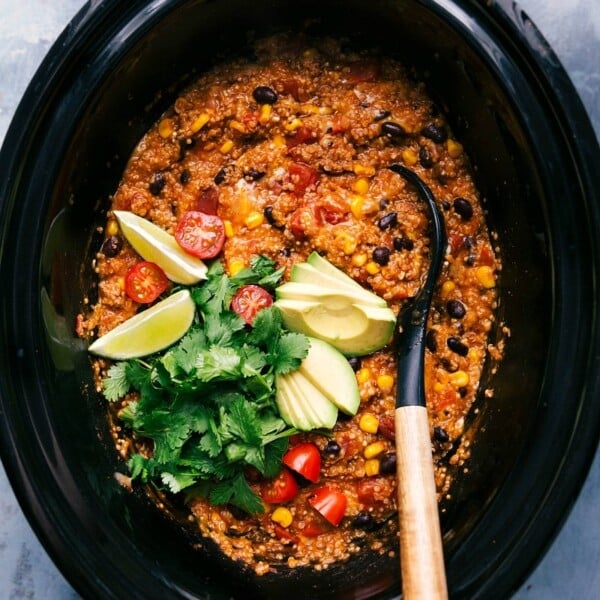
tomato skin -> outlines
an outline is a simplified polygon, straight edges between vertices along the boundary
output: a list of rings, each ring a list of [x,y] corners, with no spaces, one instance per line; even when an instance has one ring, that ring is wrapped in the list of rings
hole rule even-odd
[[[213,258],[219,254],[222,249],[225,239],[225,233],[223,221],[216,215],[207,214],[200,211],[188,211],[182,217],[177,226],[175,233],[175,238],[181,248],[188,253],[201,259]]]
[[[317,142],[317,134],[305,126],[301,126],[295,131],[294,135],[287,139],[287,145],[288,149],[292,149],[297,146],[301,144],[309,144]]]
[[[306,442],[307,443],[301,443],[289,449],[283,457],[283,463],[291,469],[313,483],[317,483],[320,477],[321,461],[321,455],[319,449],[314,444]]]
[[[272,504],[284,503],[290,501],[298,494],[299,488],[298,484],[290,471],[285,468],[275,478],[264,481],[261,485],[260,494],[263,501]]]
[[[154,263],[146,261],[142,261],[137,263],[128,270],[125,279],[125,292],[131,299],[139,303],[146,304],[153,302],[157,298],[167,289],[169,282],[164,272],[159,266]]]
[[[335,526],[338,526],[345,514],[347,506],[347,499],[343,492],[335,487],[324,486],[317,489],[308,499],[308,503],[316,510],[330,523]]]
[[[307,521],[305,526],[301,532],[303,536],[310,537],[317,537],[332,530],[331,525],[321,517],[317,516],[317,519],[311,519]]]
[[[232,310],[242,317],[248,325],[252,325],[253,321],[260,310],[270,307],[273,303],[273,298],[265,289],[257,285],[252,284],[241,287],[233,297],[231,303]]]
[[[194,204],[194,210],[210,215],[216,215],[219,201],[219,190],[213,186],[199,192],[199,194]]]
[[[294,185],[294,193],[298,196],[302,196],[308,187],[315,185],[319,180],[317,172],[311,167],[303,163],[297,162],[292,162],[288,169],[292,182]]]

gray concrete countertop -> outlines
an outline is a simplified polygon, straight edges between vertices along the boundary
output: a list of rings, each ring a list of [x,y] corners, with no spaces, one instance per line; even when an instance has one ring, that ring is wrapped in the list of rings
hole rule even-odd
[[[520,600],[572,599],[591,600],[600,597],[600,517],[600,452],[598,452],[584,487],[559,535],[535,571],[513,598]],[[85,0],[0,0],[0,141],[4,137],[19,100],[34,72],[53,42]],[[600,137],[600,0],[520,0],[520,6],[526,11],[556,52],[577,88],[592,119],[596,132]],[[3,469],[0,465],[0,599],[23,599],[66,600],[80,598],[50,560],[33,533],[19,508]]]

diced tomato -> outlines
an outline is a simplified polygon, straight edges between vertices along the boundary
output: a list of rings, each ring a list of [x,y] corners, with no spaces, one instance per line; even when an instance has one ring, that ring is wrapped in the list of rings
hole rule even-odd
[[[218,206],[219,196],[219,190],[213,186],[201,191],[200,192],[194,204],[194,210],[210,215],[216,215]]]
[[[314,214],[311,208],[306,206],[297,209],[293,212],[290,218],[290,230],[295,238],[300,241],[304,240],[307,236],[306,232],[314,220]]]
[[[379,417],[379,421],[378,430],[380,434],[386,438],[391,441],[395,441],[395,419],[393,414],[384,414]]]
[[[144,261],[136,264],[128,270],[125,279],[125,292],[131,299],[139,303],[151,303],[167,289],[169,282],[163,270],[157,264],[150,262]]]
[[[274,524],[274,531],[276,536],[285,543],[286,542],[290,543],[295,544],[299,542],[299,538],[287,529],[278,524]]]
[[[307,144],[316,142],[318,138],[316,133],[305,126],[301,126],[296,130],[292,136],[288,138],[286,142],[288,149],[291,149],[301,144]]]
[[[314,483],[318,482],[320,474],[321,462],[321,455],[319,449],[313,443],[306,442],[297,445],[289,449],[283,457],[283,463],[291,469],[301,475],[306,479]]]
[[[479,256],[479,261],[482,265],[493,266],[494,262],[494,258],[493,254],[491,250],[488,246],[484,246],[480,249]]]
[[[302,534],[307,537],[316,537],[325,533],[331,530],[331,525],[324,519],[320,517],[315,518],[317,519],[311,519],[307,521],[305,526],[302,530]]]
[[[207,214],[199,211],[188,211],[183,216],[179,222],[175,232],[175,237],[179,245],[187,252],[199,258],[204,259],[213,258],[219,254],[223,246],[225,239],[225,233],[223,221],[216,215]]]
[[[447,386],[444,391],[439,394],[434,394],[432,400],[432,408],[437,411],[444,410],[456,403],[458,395],[455,389],[451,386]]]
[[[317,184],[319,180],[317,172],[312,168],[304,163],[292,162],[288,169],[292,183],[294,184],[294,192],[298,197],[305,193],[306,189]]]
[[[350,72],[347,78],[348,82],[355,84],[358,83],[372,81],[379,76],[380,68],[380,63],[375,59],[367,59],[354,62],[349,65]]]
[[[284,468],[277,477],[265,481],[261,484],[260,495],[264,502],[271,504],[285,503],[293,499],[297,494],[299,490],[298,484],[290,471]]]
[[[302,86],[302,82],[295,78],[287,78],[277,81],[275,84],[276,89],[281,93],[287,95],[291,95],[296,101],[303,102],[308,100],[309,96]]]
[[[336,135],[344,132],[350,129],[351,123],[349,119],[345,115],[341,115],[337,114],[339,115],[335,115],[333,119],[331,133],[336,134]]]
[[[329,195],[316,203],[315,211],[320,216],[321,220],[334,225],[347,220],[349,214],[346,206],[344,206],[336,202]]]
[[[359,481],[357,485],[357,495],[359,502],[366,506],[371,506],[383,502],[393,494],[393,483],[390,479],[382,477],[369,477]]]
[[[270,307],[273,303],[273,298],[265,289],[257,285],[245,285],[240,288],[234,296],[231,302],[231,308],[244,319],[246,323],[251,325],[260,310]]]
[[[344,493],[340,490],[334,487],[324,486],[317,489],[308,499],[308,503],[316,510],[330,523],[335,526],[338,526],[345,514],[347,506],[347,499]]]
[[[463,247],[464,241],[464,236],[459,234],[451,234],[448,238],[448,242],[451,250],[451,254],[455,254]]]

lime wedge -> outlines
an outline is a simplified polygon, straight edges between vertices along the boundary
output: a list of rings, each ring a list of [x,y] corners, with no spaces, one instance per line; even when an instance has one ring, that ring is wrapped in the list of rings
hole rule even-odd
[[[112,211],[119,222],[122,233],[134,249],[147,261],[153,262],[162,268],[169,280],[186,285],[191,285],[206,278],[207,268],[203,261],[185,252],[179,245],[173,236],[153,223],[129,211]]]
[[[122,360],[150,355],[173,344],[185,334],[193,322],[195,311],[195,305],[188,290],[181,290],[122,323],[92,343],[88,349],[92,353],[106,358]]]

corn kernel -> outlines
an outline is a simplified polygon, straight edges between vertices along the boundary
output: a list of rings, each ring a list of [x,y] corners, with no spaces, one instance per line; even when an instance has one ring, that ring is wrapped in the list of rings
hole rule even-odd
[[[495,287],[495,281],[493,269],[489,266],[485,265],[477,268],[476,273],[476,277],[480,284],[485,288],[489,289]]]
[[[285,528],[289,527],[293,520],[292,514],[288,508],[280,506],[275,509],[271,515],[271,520]]]
[[[359,384],[365,383],[370,379],[371,373],[369,369],[367,368],[362,368],[358,370],[356,374],[357,380]]]
[[[201,129],[208,123],[210,119],[210,115],[207,113],[203,113],[198,116],[191,126],[191,132],[194,133],[198,132]]]
[[[244,261],[240,259],[233,259],[229,261],[228,265],[229,275],[233,276],[240,272],[240,271],[246,267],[246,265]]]
[[[227,140],[220,146],[219,150],[222,154],[226,154],[230,152],[232,149],[234,144],[232,140]]]
[[[263,213],[256,211],[252,211],[247,216],[244,221],[245,225],[250,229],[253,229],[258,227],[264,223],[264,217]]]
[[[407,148],[402,151],[401,155],[402,159],[406,165],[410,166],[414,166],[418,160],[418,156],[416,152],[409,148]]]
[[[351,255],[356,249],[358,242],[357,238],[353,235],[345,231],[339,231],[335,237],[336,243],[342,250],[346,255]]]
[[[379,474],[380,468],[380,463],[379,459],[374,458],[365,461],[364,469],[367,476],[375,476]]]
[[[436,380],[433,387],[434,391],[439,393],[443,392],[445,388],[445,384],[441,382],[437,381]]]
[[[229,220],[223,220],[224,229],[225,235],[228,238],[232,238],[234,235],[234,230],[232,222]]]
[[[262,106],[261,104],[258,120],[261,124],[266,124],[269,120],[271,116],[272,112],[272,106],[269,104],[263,104]]]
[[[247,130],[243,123],[240,122],[236,120],[232,120],[229,124],[230,128],[243,134],[247,132]]]
[[[372,275],[374,275],[380,272],[380,266],[376,263],[374,261],[370,261],[366,264],[365,268],[368,273]]]
[[[368,259],[367,254],[363,253],[358,253],[360,254],[354,254],[352,257],[351,261],[353,265],[357,267],[361,267],[365,265]]]
[[[164,118],[159,122],[158,129],[159,134],[162,138],[166,139],[170,138],[174,131],[174,127],[172,121],[168,118]]]
[[[455,386],[460,388],[465,386],[469,384],[470,379],[468,373],[462,370],[457,370],[449,375],[449,381]]]
[[[471,362],[479,362],[481,355],[480,351],[476,348],[470,348],[468,353],[468,357]]]
[[[455,287],[456,287],[454,282],[450,280],[447,280],[442,284],[441,291],[442,296],[447,296],[454,291]]]
[[[354,173],[358,176],[364,176],[369,177],[374,175],[376,171],[374,167],[361,165],[360,163],[356,163],[353,167]]]
[[[359,219],[363,217],[362,209],[365,202],[365,198],[361,196],[357,195],[353,196],[350,202],[350,209],[355,218]]]
[[[276,148],[281,148],[285,146],[286,145],[286,141],[284,136],[278,134],[273,137],[273,142]]]
[[[361,194],[363,195],[367,193],[369,188],[369,182],[367,178],[361,177],[354,182],[353,189],[356,193]]]
[[[376,457],[385,451],[387,445],[382,441],[378,441],[370,444],[365,447],[363,454],[366,459],[371,459]]]
[[[392,390],[394,383],[394,379],[391,375],[383,374],[377,377],[377,384],[380,389],[385,392],[389,392]]]
[[[109,236],[114,236],[118,234],[119,230],[118,222],[114,219],[110,219],[107,224],[106,229],[106,234]]]
[[[455,140],[449,138],[447,141],[447,149],[450,157],[455,158],[459,157],[463,153],[463,148],[461,144]]]
[[[294,131],[302,126],[303,124],[302,119],[301,121],[299,118],[295,118],[291,121],[286,123],[284,128],[288,131]]]
[[[125,277],[121,276],[118,279],[118,285],[121,291],[125,289]]]
[[[379,422],[378,417],[370,413],[364,413],[361,417],[359,421],[359,428],[364,432],[373,434],[377,433]]]

